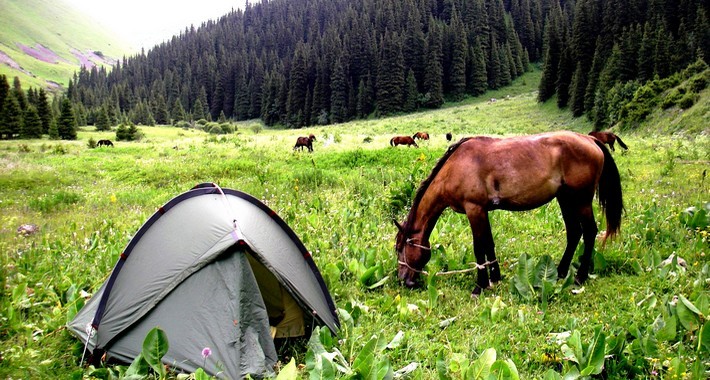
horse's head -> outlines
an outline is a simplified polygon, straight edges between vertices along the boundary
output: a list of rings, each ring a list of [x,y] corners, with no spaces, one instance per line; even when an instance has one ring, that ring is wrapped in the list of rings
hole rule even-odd
[[[429,247],[424,245],[416,235],[421,235],[413,231],[408,230],[406,222],[402,226],[394,220],[394,224],[398,227],[398,232],[396,236],[395,247],[398,257],[398,277],[408,288],[413,288],[418,286],[419,275],[423,272],[423,268],[429,260],[431,256],[431,251]]]
[[[310,134],[308,137],[309,140],[314,141],[316,140],[316,136],[314,134]]]

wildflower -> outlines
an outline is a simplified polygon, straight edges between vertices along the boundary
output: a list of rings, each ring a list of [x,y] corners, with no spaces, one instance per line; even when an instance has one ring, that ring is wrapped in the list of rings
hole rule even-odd
[[[111,194],[110,198],[110,202],[112,203],[116,203],[117,202],[117,198],[115,194]]]
[[[212,352],[210,348],[209,347],[205,347],[202,351],[202,357],[205,359],[211,356]]]

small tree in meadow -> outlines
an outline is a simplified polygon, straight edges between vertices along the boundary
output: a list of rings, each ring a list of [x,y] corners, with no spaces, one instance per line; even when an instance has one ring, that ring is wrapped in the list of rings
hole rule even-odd
[[[57,126],[59,138],[66,140],[77,140],[76,121],[73,111],[72,105],[69,99],[65,98],[62,102],[61,107],[60,116],[57,122]]]
[[[28,106],[24,113],[24,116],[20,131],[20,138],[26,139],[41,138],[42,134],[42,122],[36,108],[32,105],[28,105]]]

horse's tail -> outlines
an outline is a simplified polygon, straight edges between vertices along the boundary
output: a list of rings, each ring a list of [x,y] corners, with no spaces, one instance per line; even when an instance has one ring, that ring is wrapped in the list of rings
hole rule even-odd
[[[392,139],[391,137],[390,144],[392,146],[394,146],[394,142],[395,138],[394,136]]]
[[[600,204],[606,218],[606,232],[603,238],[604,242],[608,238],[617,234],[620,230],[622,213],[624,208],[620,175],[617,167],[611,154],[601,141],[595,140],[595,142],[603,152],[604,156],[604,162],[597,193]]]
[[[618,135],[615,135],[616,139],[619,144],[623,149],[628,150],[628,146],[624,143]]]

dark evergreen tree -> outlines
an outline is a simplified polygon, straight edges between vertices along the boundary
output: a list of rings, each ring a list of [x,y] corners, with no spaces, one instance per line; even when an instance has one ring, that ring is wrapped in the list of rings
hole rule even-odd
[[[165,98],[162,93],[157,93],[152,104],[152,114],[156,123],[160,125],[164,125],[169,124],[170,120],[170,116]],[[205,113],[204,104],[200,114],[204,117]]]
[[[2,108],[2,114],[0,114],[0,139],[14,139],[20,132],[23,121],[23,113],[18,101],[12,91],[5,98],[4,104]]]
[[[451,64],[449,67],[449,79],[450,95],[453,100],[459,100],[463,98],[466,90],[466,62],[468,46],[467,43],[465,29],[463,24],[455,7],[452,12],[451,21]]]
[[[53,140],[57,140],[60,138],[58,128],[58,120],[56,119],[52,119],[48,132],[49,139]]]
[[[42,122],[35,106],[30,104],[25,111],[23,120],[22,125],[20,129],[20,138],[25,139],[30,139],[41,138],[42,134]]]
[[[201,99],[198,98],[195,102],[193,106],[192,113],[194,119],[197,120],[206,119],[204,110],[204,106],[201,100]]]
[[[21,81],[20,81],[19,77],[15,76],[13,81],[13,85],[12,92],[17,100],[21,110],[24,112],[28,104],[28,102],[24,92],[22,89]]]
[[[477,96],[483,94],[487,88],[487,80],[486,57],[478,38],[474,38],[474,45],[470,48],[469,55],[470,62],[468,66],[467,91],[470,95]]]
[[[416,110],[418,105],[419,93],[417,89],[417,84],[413,69],[409,69],[405,82],[405,90],[403,102],[403,111],[408,112],[412,112]]]
[[[58,137],[63,140],[77,140],[77,124],[73,108],[72,103],[66,96],[61,102],[61,108],[57,124]]]
[[[377,74],[376,93],[377,112],[381,115],[387,115],[402,111],[402,97],[404,90],[404,68],[401,44],[399,37],[394,33],[386,31],[381,43],[381,52]]]
[[[440,28],[434,20],[430,20],[430,27],[427,42],[426,68],[424,80],[423,95],[423,106],[429,108],[440,108],[444,101],[443,85],[442,78],[443,80],[442,53],[442,45]]]
[[[111,128],[111,124],[108,113],[105,107],[102,107],[99,111],[95,124],[96,130],[99,131],[109,131]]]
[[[4,75],[0,75],[0,115],[2,115],[3,109],[5,102],[5,100],[10,92],[10,86],[6,76]]]
[[[176,98],[172,108],[171,115],[173,124],[174,124],[179,121],[185,121],[187,120],[187,116],[185,112],[184,108],[179,98]]]
[[[554,2],[544,31],[545,36],[544,61],[542,67],[542,76],[538,88],[538,101],[544,102],[553,97],[557,90],[557,82],[559,77],[560,63],[565,47],[563,44],[564,36],[562,11],[557,2]],[[570,68],[569,72],[573,72]]]
[[[488,56],[488,61],[486,66],[488,70],[488,87],[492,89],[498,89],[501,85],[501,59],[500,50],[496,41],[491,34],[490,43],[490,50]]]
[[[288,124],[292,127],[299,128],[304,126],[304,120],[307,86],[307,79],[306,48],[305,44],[299,44],[296,48],[293,58],[289,75],[290,81],[288,91],[287,114]]]
[[[345,68],[342,60],[338,59],[335,63],[332,77],[331,88],[331,98],[330,121],[333,123],[339,123],[346,120],[347,112],[347,94],[348,92],[345,74]]]
[[[46,91],[42,88],[39,88],[37,96],[37,111],[41,121],[42,127],[42,134],[47,134],[52,121],[53,117],[52,111],[48,100]]]

